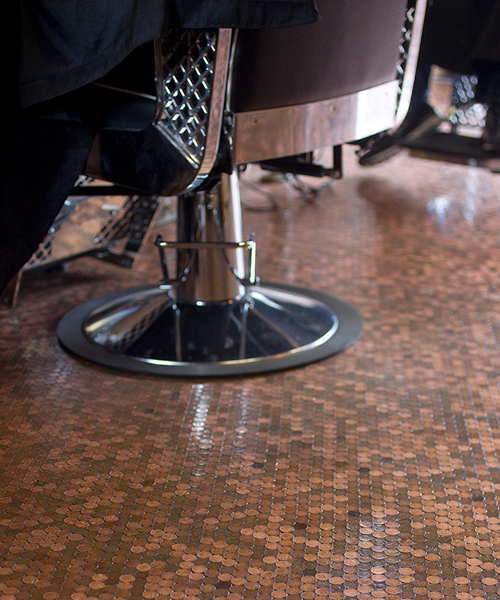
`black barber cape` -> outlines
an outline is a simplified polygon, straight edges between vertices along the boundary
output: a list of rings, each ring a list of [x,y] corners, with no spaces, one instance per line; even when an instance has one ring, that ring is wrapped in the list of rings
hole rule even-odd
[[[178,26],[188,28],[252,28],[293,26],[313,22],[318,17],[313,0],[21,0],[22,13],[20,83],[23,106],[28,106],[73,90],[102,76],[117,64],[135,48],[149,40],[160,37],[167,27]],[[10,3],[16,0],[3,0]]]
[[[67,93],[85,89],[86,84],[98,79],[119,64],[129,54],[144,43],[161,36],[168,27],[177,26],[189,28],[254,28],[294,26],[315,21],[318,17],[314,0],[3,0],[0,4],[0,49],[8,67],[3,79],[9,104],[5,115],[6,123],[2,137],[0,164],[0,292],[28,259],[46,234],[84,166],[96,131],[95,124],[80,120],[71,121],[40,117],[46,102],[56,98],[64,103]]]

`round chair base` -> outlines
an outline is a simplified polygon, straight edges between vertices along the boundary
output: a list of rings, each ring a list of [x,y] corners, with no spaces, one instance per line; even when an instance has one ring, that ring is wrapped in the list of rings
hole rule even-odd
[[[358,313],[347,304],[326,294],[296,287],[273,284],[263,284],[247,288],[242,298],[219,303],[179,302],[173,297],[172,291],[150,286],[109,294],[80,305],[65,315],[58,326],[57,335],[62,346],[72,353],[97,364],[130,372],[166,376],[225,376],[254,374],[295,367],[317,361],[342,351],[358,340],[362,330],[362,320]]]

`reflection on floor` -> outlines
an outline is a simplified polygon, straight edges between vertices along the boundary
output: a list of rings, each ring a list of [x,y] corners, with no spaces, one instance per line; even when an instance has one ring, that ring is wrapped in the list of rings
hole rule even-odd
[[[500,579],[500,203],[500,176],[479,169],[409,158],[405,153],[378,167],[361,169],[347,147],[345,178],[319,193],[314,203],[304,202],[297,190],[278,182],[264,184],[280,206],[272,212],[245,211],[245,232],[256,232],[260,277],[326,291],[354,305],[364,317],[365,329],[359,342],[345,353],[305,368],[246,378],[206,380],[174,380],[110,372],[67,355],[58,345],[54,328],[64,313],[77,304],[114,289],[158,280],[159,273],[152,250],[132,272],[83,258],[61,273],[26,277],[17,310],[0,309],[0,420],[0,528],[0,600],[208,599],[376,599],[497,599]],[[245,204],[262,202],[262,196],[246,185]]]

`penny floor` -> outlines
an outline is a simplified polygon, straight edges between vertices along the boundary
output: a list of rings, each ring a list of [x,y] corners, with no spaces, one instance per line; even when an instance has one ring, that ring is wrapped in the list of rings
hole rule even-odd
[[[58,320],[75,305],[114,289],[158,281],[159,273],[152,250],[145,249],[137,267],[129,271],[87,258],[72,262],[64,272],[25,277],[16,310],[0,309],[0,528],[0,600],[215,599],[422,599],[494,600],[500,592],[500,176],[480,169],[412,158],[403,153],[378,167],[359,168],[352,147],[346,147],[345,177],[307,203],[289,183],[256,183],[275,197],[280,209],[268,212],[248,210],[268,201],[247,182],[243,184],[245,232],[257,233],[259,274],[263,279],[326,291],[356,307],[365,321],[361,339],[345,352],[306,367],[248,377],[208,379],[177,379],[119,373],[70,356],[59,346],[55,333]]]

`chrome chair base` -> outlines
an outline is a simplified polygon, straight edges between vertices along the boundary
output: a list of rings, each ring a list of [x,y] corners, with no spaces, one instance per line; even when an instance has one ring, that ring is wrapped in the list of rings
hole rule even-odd
[[[64,348],[80,357],[103,366],[129,372],[165,376],[229,376],[255,374],[300,366],[320,360],[344,350],[358,339],[362,330],[362,320],[357,311],[345,303],[326,294],[292,286],[272,284],[262,284],[247,287],[239,298],[223,302],[178,302],[172,291],[158,286],[149,286],[109,294],[80,305],[65,315],[57,329],[58,338]]]

